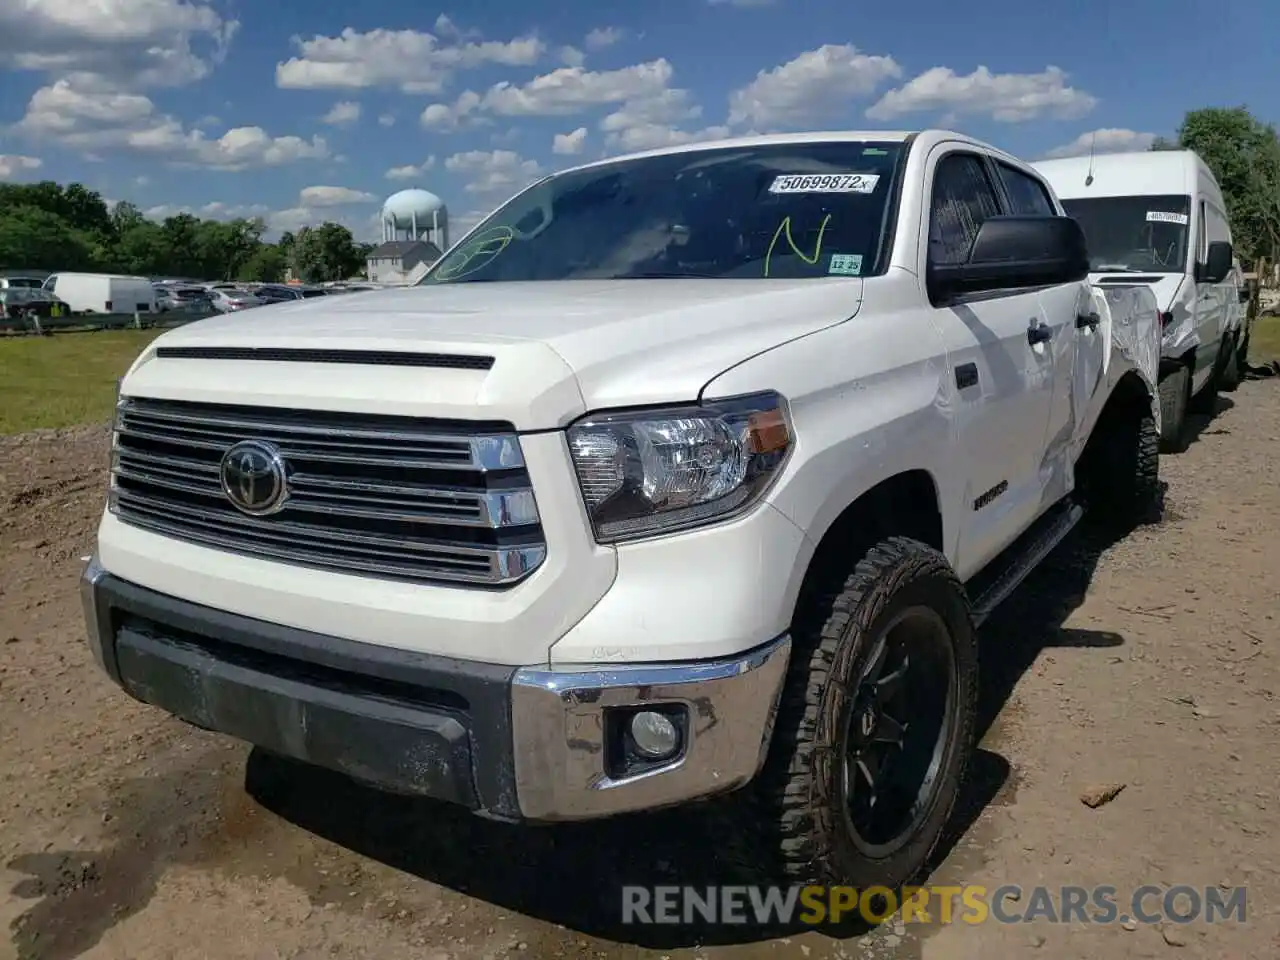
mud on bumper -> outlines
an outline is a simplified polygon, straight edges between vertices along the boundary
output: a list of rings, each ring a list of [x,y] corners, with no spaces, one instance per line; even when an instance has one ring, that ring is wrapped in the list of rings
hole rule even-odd
[[[708,662],[604,666],[594,669],[515,668],[404,651],[302,631],[209,608],[154,592],[108,574],[94,557],[85,568],[80,586],[90,648],[102,669],[131,696],[199,726],[398,792],[439,798],[495,819],[555,821],[585,819],[672,805],[731,790],[751,780],[764,760],[790,649],[786,634],[738,657]],[[638,706],[655,706],[677,718],[682,734],[679,752],[661,762],[639,763],[625,757],[619,727]]]

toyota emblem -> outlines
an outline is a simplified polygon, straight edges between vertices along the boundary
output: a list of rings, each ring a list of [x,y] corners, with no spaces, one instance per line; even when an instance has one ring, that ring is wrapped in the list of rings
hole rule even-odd
[[[256,440],[246,440],[233,445],[223,456],[220,466],[220,477],[222,489],[230,502],[243,513],[259,516],[274,513],[283,507],[288,495],[286,465],[278,449],[270,443]]]

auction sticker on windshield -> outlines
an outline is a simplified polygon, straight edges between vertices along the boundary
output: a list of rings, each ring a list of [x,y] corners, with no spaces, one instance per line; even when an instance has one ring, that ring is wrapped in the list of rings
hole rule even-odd
[[[769,192],[775,194],[806,193],[843,193],[870,194],[874,192],[880,178],[879,174],[846,174],[817,175],[803,174],[779,175],[770,185]]]
[[[1189,215],[1177,213],[1160,211],[1147,211],[1146,218],[1146,222],[1157,222],[1172,223],[1186,226],[1189,222]]]

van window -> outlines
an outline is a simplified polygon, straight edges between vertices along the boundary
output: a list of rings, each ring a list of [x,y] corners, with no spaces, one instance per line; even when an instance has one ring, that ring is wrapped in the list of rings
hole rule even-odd
[[[1188,268],[1188,239],[1190,231],[1191,201],[1189,195],[1149,195],[1064,199],[1062,203],[1066,213],[1080,223],[1088,244],[1091,272],[1125,273],[1184,273]]]
[[[1036,179],[1019,170],[998,162],[997,167],[1010,201],[1010,213],[1015,215],[1038,216],[1055,216],[1057,212],[1044,186]]]
[[[57,275],[51,275],[46,280],[44,284],[44,289],[51,293],[56,290],[57,279]]]

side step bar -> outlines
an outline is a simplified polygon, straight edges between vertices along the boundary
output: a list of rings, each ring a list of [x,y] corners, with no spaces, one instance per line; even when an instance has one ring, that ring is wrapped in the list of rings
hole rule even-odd
[[[972,600],[972,614],[975,625],[979,625],[988,618],[998,605],[1003,602],[1072,530],[1083,516],[1084,510],[1079,504],[1067,502],[1061,506],[1053,508],[1012,545],[985,570],[972,580],[968,586]]]

